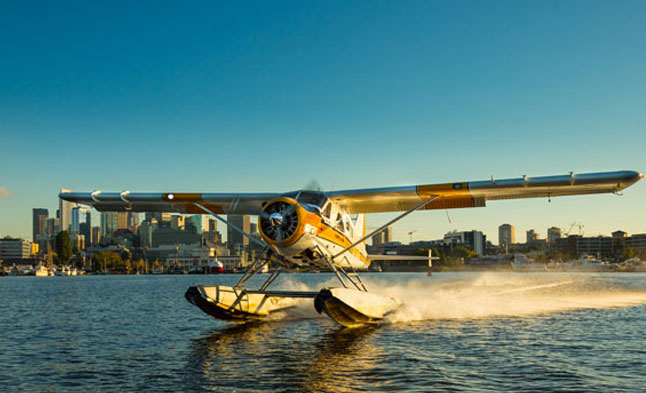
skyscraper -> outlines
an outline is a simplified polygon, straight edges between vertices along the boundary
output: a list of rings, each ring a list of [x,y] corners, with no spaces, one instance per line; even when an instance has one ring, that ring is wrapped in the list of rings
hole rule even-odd
[[[238,244],[244,247],[248,246],[250,240],[237,231],[232,229],[230,225],[227,228],[227,245],[230,250],[235,250],[237,244]],[[227,218],[230,223],[241,229],[246,233],[250,233],[250,217],[247,215],[228,215]]]
[[[388,243],[392,242],[392,235],[393,233],[392,226],[388,226],[383,232],[383,241],[384,243]]]
[[[118,219],[117,212],[101,212],[101,235],[108,238],[112,237],[112,235],[118,228]]]
[[[515,243],[515,229],[513,225],[509,224],[503,224],[499,226],[499,245],[502,247],[507,247]]]
[[[32,241],[35,242],[37,241],[37,236],[45,233],[46,229],[46,223],[48,218],[48,210],[44,208],[34,208],[33,211],[32,216],[33,232]]]
[[[69,231],[70,229],[72,218],[72,210],[76,205],[76,203],[70,202],[64,200],[59,198],[59,211],[60,227],[60,231]],[[61,193],[68,192],[72,192],[72,190],[64,189],[59,190]]]
[[[79,206],[75,206],[77,207],[72,208],[71,221],[70,229],[70,233],[79,234],[80,232],[80,212],[82,208]]]
[[[129,212],[116,212],[117,218],[117,225],[116,229],[127,229],[128,227],[128,218]]]

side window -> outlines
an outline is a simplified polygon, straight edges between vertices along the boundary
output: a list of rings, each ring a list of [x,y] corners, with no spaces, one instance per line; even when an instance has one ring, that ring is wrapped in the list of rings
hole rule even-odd
[[[331,203],[327,203],[327,204],[324,208],[322,212],[322,216],[325,218],[329,219],[330,218],[332,205]]]
[[[341,213],[337,213],[335,218],[334,223],[335,228],[342,232],[344,231],[343,224],[343,215],[342,217]]]

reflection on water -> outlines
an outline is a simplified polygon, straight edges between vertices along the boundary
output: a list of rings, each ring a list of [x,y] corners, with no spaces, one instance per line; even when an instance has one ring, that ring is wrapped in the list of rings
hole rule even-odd
[[[246,391],[298,391],[307,390],[337,392],[357,391],[357,384],[353,376],[371,373],[373,361],[378,357],[378,350],[365,338],[376,331],[378,327],[347,329],[328,324],[322,333],[315,336],[315,340],[303,335],[308,329],[311,333],[312,327],[308,321],[288,321],[237,325],[213,330],[190,343],[191,350],[186,363],[186,384],[194,388],[242,389]]]

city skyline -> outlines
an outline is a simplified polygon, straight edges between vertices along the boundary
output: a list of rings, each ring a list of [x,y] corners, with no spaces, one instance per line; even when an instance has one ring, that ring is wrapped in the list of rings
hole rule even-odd
[[[0,65],[1,163],[5,171],[0,179],[0,236],[32,237],[32,208],[45,208],[55,217],[59,189],[120,191],[283,192],[298,189],[315,180],[326,190],[479,180],[499,178],[629,169],[646,172],[643,150],[646,145],[646,81],[642,71],[646,66],[644,2],[628,1],[615,4],[572,2],[519,3],[506,1],[491,4],[412,2],[404,4],[324,4],[314,7],[295,4],[148,6],[135,4],[128,8],[68,2],[55,14],[19,3],[3,6],[0,40],[7,60]],[[572,222],[583,222],[586,235],[607,234],[619,229],[632,233],[646,233],[646,187],[641,181],[620,197],[612,195],[492,202],[485,208],[416,213],[393,227],[393,240],[409,242],[408,232],[416,229],[413,240],[438,238],[451,230],[481,229],[496,244],[499,224],[511,223],[520,235],[533,228],[545,238],[547,227],[568,228]],[[368,227],[376,228],[393,215],[368,215]]]

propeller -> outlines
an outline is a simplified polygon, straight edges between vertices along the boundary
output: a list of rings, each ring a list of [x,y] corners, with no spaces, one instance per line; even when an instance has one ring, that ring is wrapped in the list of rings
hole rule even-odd
[[[296,231],[299,219],[295,204],[279,200],[274,202],[270,202],[263,210],[259,216],[259,225],[260,229],[265,236],[276,242],[280,242],[286,239]]]

